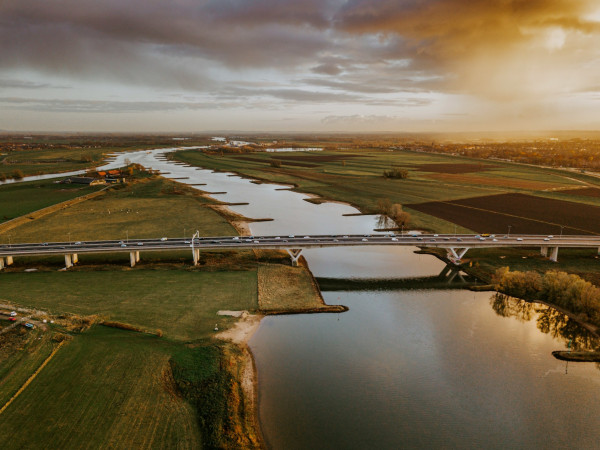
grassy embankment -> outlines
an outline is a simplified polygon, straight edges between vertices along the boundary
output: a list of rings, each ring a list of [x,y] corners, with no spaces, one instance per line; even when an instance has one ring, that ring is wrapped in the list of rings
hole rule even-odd
[[[55,272],[62,264],[61,258],[15,258],[15,264],[1,275],[3,288],[0,302],[45,309],[55,314],[100,315],[103,319],[130,324],[165,336],[161,338],[127,331],[94,327],[83,334],[75,334],[13,403],[3,412],[0,430],[15,435],[25,421],[32,425],[13,442],[15,448],[53,441],[65,448],[102,444],[123,448],[140,447],[168,447],[180,442],[183,447],[254,447],[260,441],[253,426],[254,415],[240,389],[240,378],[245,360],[239,348],[213,339],[215,322],[221,330],[232,326],[237,319],[215,315],[220,309],[260,311],[259,281],[281,282],[278,265],[285,259],[280,253],[258,259],[252,251],[204,252],[200,267],[190,266],[191,255],[181,253],[144,255],[140,264],[131,270],[121,256],[85,256],[74,270]],[[71,240],[123,237],[127,229],[130,237],[172,236],[198,229],[202,234],[231,235],[236,233],[226,219],[212,209],[216,203],[179,184],[159,178],[146,178],[126,187],[48,215],[11,230],[15,241],[48,240],[71,233]],[[2,374],[2,393],[11,396],[49,352],[51,347],[39,345],[39,350],[24,355],[22,351],[13,351],[6,361],[22,360],[17,370]],[[308,305],[321,304],[307,271],[293,268],[294,275],[284,278]],[[23,268],[38,267],[38,273],[24,273]],[[64,430],[76,423],[79,431]]]

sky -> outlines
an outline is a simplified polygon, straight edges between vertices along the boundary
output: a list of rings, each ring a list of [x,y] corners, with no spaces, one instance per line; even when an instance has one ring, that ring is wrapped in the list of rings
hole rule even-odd
[[[224,130],[247,132],[375,132],[581,130],[600,130],[600,2],[596,0],[45,0],[0,0],[0,131],[197,132]]]

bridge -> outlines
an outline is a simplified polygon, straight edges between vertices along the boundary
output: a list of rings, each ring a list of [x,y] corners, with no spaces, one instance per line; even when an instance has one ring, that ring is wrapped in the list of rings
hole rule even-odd
[[[532,247],[539,247],[541,255],[548,257],[552,261],[558,261],[558,248],[597,248],[600,255],[600,236],[590,235],[570,235],[558,236],[536,235],[486,235],[456,234],[448,235],[408,233],[398,234],[391,233],[370,235],[314,235],[201,237],[198,232],[191,238],[170,238],[61,242],[25,243],[0,245],[0,270],[13,263],[13,258],[20,256],[33,256],[64,255],[66,268],[70,268],[78,262],[79,255],[84,254],[115,253],[129,253],[131,268],[140,260],[140,253],[151,251],[191,250],[194,265],[198,265],[200,250],[265,249],[286,250],[291,257],[292,265],[296,265],[303,249],[313,248],[360,246],[404,246],[426,248],[442,248],[446,250],[448,259],[459,266],[463,257],[471,248]]]

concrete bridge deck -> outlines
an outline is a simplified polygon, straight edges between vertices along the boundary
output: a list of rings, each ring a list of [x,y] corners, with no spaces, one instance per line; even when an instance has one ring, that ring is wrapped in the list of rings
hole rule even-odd
[[[518,247],[539,247],[542,255],[547,256],[553,261],[557,260],[558,248],[597,248],[600,253],[600,236],[590,235],[568,235],[558,236],[536,235],[478,235],[464,234],[460,235],[416,234],[410,233],[398,234],[388,233],[369,235],[316,235],[200,237],[196,234],[194,238],[167,238],[64,242],[24,243],[0,245],[0,269],[12,263],[14,256],[24,256],[65,255],[65,263],[68,268],[77,261],[79,254],[129,252],[132,267],[139,259],[140,252],[155,251],[192,250],[193,260],[197,263],[200,250],[254,249],[272,249],[287,250],[291,257],[296,264],[302,250],[308,248],[391,245],[427,248],[447,248],[448,257],[457,265],[470,248]]]

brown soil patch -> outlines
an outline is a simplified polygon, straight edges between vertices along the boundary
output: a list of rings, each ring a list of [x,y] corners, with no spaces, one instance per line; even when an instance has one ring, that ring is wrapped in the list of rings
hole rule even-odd
[[[427,175],[427,177],[440,181],[488,186],[494,186],[516,188],[534,190],[541,190],[554,189],[564,187],[564,184],[551,183],[527,180],[509,179],[481,176],[453,173],[439,173]]]
[[[249,157],[245,156],[237,156],[236,159],[246,160],[247,161],[258,162],[268,164],[270,163],[270,160],[266,159]],[[290,166],[305,167],[309,168],[318,167],[318,165],[314,164],[310,164],[295,162],[286,161],[283,163]],[[282,158],[270,157],[273,159],[277,159],[278,160]]]
[[[600,207],[565,201],[539,197],[515,193],[476,197],[460,200],[441,202],[431,202],[409,205],[407,207],[451,222],[477,232],[506,233],[510,224],[512,233],[519,234],[560,234],[562,225],[564,234],[600,234]]]
[[[497,166],[479,163],[480,164],[442,163],[436,163],[432,164],[426,164],[414,165],[413,167],[421,171],[430,172],[452,174],[460,174],[485,171],[497,167]]]
[[[600,189],[596,188],[583,188],[579,189],[575,189],[563,190],[559,192],[562,193],[569,195],[578,196],[592,197],[596,198],[600,197]]]

